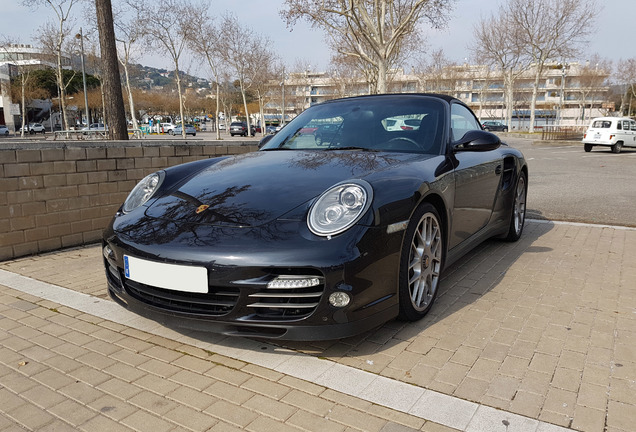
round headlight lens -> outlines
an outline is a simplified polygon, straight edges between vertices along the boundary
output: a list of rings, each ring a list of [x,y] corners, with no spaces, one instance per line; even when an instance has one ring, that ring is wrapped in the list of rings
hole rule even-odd
[[[365,182],[364,184],[360,183],[346,183],[335,186],[325,192],[319,197],[310,210],[308,218],[308,227],[315,234],[322,236],[334,235],[342,232],[348,229],[360,219],[370,204],[371,198],[371,187]]]
[[[162,178],[159,173],[153,173],[142,179],[133,189],[128,196],[123,205],[122,209],[124,213],[127,213],[146,203],[150,199],[161,184]]]

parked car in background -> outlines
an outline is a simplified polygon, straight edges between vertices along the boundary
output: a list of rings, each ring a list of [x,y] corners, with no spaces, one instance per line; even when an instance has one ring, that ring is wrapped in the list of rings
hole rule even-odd
[[[239,155],[226,155],[175,166],[148,175],[135,186],[104,231],[102,247],[109,294],[120,305],[164,324],[237,336],[309,340],[339,339],[371,330],[396,317],[413,322],[425,316],[432,307],[443,283],[444,270],[454,262],[475,263],[483,260],[464,255],[491,237],[514,241],[521,237],[525,221],[528,178],[527,164],[521,152],[501,142],[498,136],[482,130],[481,123],[466,104],[450,96],[414,94],[388,94],[333,100],[311,106],[274,135],[266,135],[261,150]],[[335,120],[343,124],[329,145],[317,146],[313,135],[299,131]],[[386,119],[404,115],[422,119],[417,130],[387,130]],[[496,279],[501,272],[489,262],[475,267]]]
[[[9,129],[5,126],[7,125],[0,125],[0,136],[8,136],[9,134]]]
[[[162,123],[164,122],[160,123],[161,132],[164,133],[170,133],[176,126],[176,125],[170,122],[168,122]]]
[[[230,132],[231,136],[240,135],[244,136],[248,136],[247,122],[232,122],[230,126]],[[249,135],[253,136],[255,132],[255,129],[253,125],[251,125],[251,132]]]
[[[508,130],[508,126],[498,121],[484,121],[482,124],[483,129],[487,131],[500,131],[507,132]]]
[[[188,135],[196,136],[196,130],[193,125],[189,124],[185,124],[185,134]],[[179,124],[169,131],[169,134],[175,136],[182,135],[182,126]]]
[[[43,125],[39,123],[30,123],[24,127],[24,131],[29,133],[30,134],[40,133],[44,134],[45,133],[45,129]]]
[[[610,146],[613,153],[620,153],[622,147],[636,147],[636,121],[626,117],[600,117],[592,120],[582,140],[585,152],[590,152],[594,146]]]
[[[341,126],[341,123],[329,123],[318,126],[317,130],[314,132],[315,140],[316,145],[320,146],[331,142],[338,132]]]

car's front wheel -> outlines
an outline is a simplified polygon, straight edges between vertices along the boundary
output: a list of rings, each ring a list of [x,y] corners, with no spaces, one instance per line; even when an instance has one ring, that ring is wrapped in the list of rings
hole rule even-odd
[[[437,295],[442,267],[445,253],[442,228],[439,215],[434,206],[429,203],[423,203],[416,211],[408,225],[401,253],[399,280],[399,318],[404,320],[413,321],[420,319],[429,311]]]
[[[620,153],[622,148],[622,142],[618,142],[611,146],[611,151],[616,154]]]
[[[521,236],[525,222],[527,193],[527,175],[522,171],[519,175],[514,193],[513,201],[511,211],[511,218],[508,233],[504,240],[511,242],[517,241]]]

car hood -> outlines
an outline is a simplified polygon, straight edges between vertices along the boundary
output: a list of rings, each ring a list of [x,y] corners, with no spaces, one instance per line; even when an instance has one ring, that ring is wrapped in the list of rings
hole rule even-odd
[[[395,169],[411,160],[425,158],[429,156],[403,153],[380,153],[356,151],[260,151],[224,159],[200,171],[178,186],[155,199],[146,211],[146,215],[151,217],[200,224],[254,227],[267,223],[314,199],[334,184],[350,179],[365,178],[372,172],[376,178],[379,172]]]

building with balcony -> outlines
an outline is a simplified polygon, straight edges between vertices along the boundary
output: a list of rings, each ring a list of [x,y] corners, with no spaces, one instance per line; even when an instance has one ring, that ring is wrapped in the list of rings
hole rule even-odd
[[[10,90],[11,79],[28,70],[35,69],[56,68],[57,62],[56,56],[36,47],[26,44],[9,44],[0,47],[0,124],[6,124],[10,131],[19,129],[21,122],[21,110],[18,101],[12,101]],[[51,116],[51,101],[33,100],[27,103],[30,118],[26,121],[32,120],[41,122]],[[71,70],[72,62],[71,56],[63,55],[62,60],[62,67]]]
[[[576,126],[586,126],[591,118],[610,114],[612,107],[607,104],[609,72],[595,65],[573,63],[569,64],[554,64],[545,65],[538,87],[535,112],[535,128],[547,125]],[[430,92],[452,95],[470,106],[481,120],[505,120],[506,116],[504,76],[486,66],[465,64],[446,67],[434,72],[408,74],[401,70],[394,70],[390,77],[389,92],[402,93]],[[330,99],[368,94],[370,89],[363,79],[350,78],[346,80],[330,77],[326,72],[304,72],[287,74],[281,92],[280,83],[270,85],[270,101],[267,114],[280,116],[282,112],[282,93],[284,92],[286,118],[292,117],[310,106]],[[534,67],[516,75],[513,86],[512,129],[523,130],[529,127],[530,107],[535,77]]]

